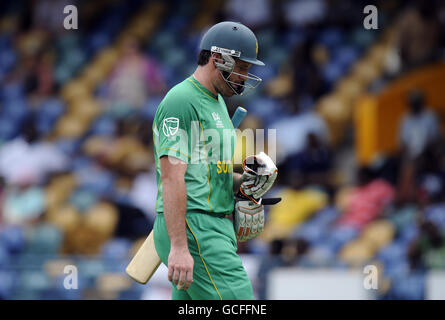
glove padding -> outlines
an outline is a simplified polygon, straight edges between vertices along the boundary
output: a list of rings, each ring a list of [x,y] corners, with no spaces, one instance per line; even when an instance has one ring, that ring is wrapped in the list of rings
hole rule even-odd
[[[243,163],[243,168],[242,181],[240,188],[242,194],[250,198],[259,199],[271,188],[277,176],[278,172],[277,167],[269,156],[261,151],[258,155],[250,156],[245,159]]]
[[[259,235],[263,231],[264,227],[264,209],[263,205],[254,202],[249,200],[238,200],[235,205],[234,220],[234,225],[236,236],[238,241],[242,242],[253,238]]]

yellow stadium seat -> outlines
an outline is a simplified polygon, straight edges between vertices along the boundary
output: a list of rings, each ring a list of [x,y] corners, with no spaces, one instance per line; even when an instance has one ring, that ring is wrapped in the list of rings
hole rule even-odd
[[[75,265],[74,261],[70,259],[50,259],[45,262],[43,268],[46,274],[53,278],[54,278],[65,275],[64,270],[66,266],[71,265]]]
[[[289,73],[284,73],[272,80],[266,85],[265,89],[268,95],[272,97],[278,98],[287,96],[292,90],[293,81],[292,80],[292,75]]]
[[[88,123],[92,120],[102,112],[99,102],[95,99],[86,95],[85,97],[80,98],[73,101],[69,104],[69,114]]]
[[[113,233],[116,227],[118,220],[118,213],[116,208],[112,204],[104,202],[102,202],[95,205],[87,211],[85,215],[84,226],[94,231],[100,238],[105,239],[109,238]]]
[[[352,74],[353,74],[359,78],[362,83],[366,85],[378,77],[380,73],[380,69],[369,60],[361,60],[361,61],[354,65],[353,67]]]
[[[92,136],[85,141],[82,147],[83,152],[87,155],[91,157],[94,157],[100,155],[106,155],[108,152],[110,147],[111,141],[111,139],[107,137],[99,136]]]
[[[62,88],[61,93],[63,99],[67,102],[69,102],[82,97],[89,95],[91,95],[92,91],[92,88],[88,86],[88,84],[84,81],[78,80],[80,79],[76,79],[71,81]]]
[[[102,81],[106,78],[108,71],[105,67],[100,64],[96,64],[92,63],[83,71],[80,77],[80,80],[85,82],[89,87],[95,87]]]
[[[344,121],[350,118],[350,111],[346,106],[347,101],[341,96],[337,94],[330,94],[321,98],[317,106],[317,110],[326,117],[335,121]]]
[[[49,184],[45,189],[46,202],[48,210],[50,211],[55,208],[60,206],[65,200],[70,193],[74,188],[76,184],[76,180],[73,174],[67,174],[66,175],[58,176],[51,180]]]
[[[372,244],[365,240],[360,238],[346,244],[341,250],[339,254],[339,257],[341,261],[353,267],[359,267],[368,262],[374,255],[374,249]]]
[[[88,122],[74,115],[67,114],[62,117],[57,123],[55,129],[55,133],[56,137],[70,139],[74,138],[78,138],[87,130]]]
[[[379,220],[371,223],[364,229],[362,233],[361,238],[365,239],[374,244],[376,250],[380,249],[390,242],[391,242],[393,238],[395,233],[395,229],[392,223],[386,220]]]
[[[73,206],[69,205],[65,205],[65,206],[53,209],[48,211],[47,220],[56,226],[65,233],[73,232],[82,222],[83,217],[77,209]]]
[[[96,287],[100,294],[102,298],[107,299],[117,299],[120,291],[126,290],[131,288],[132,284],[132,280],[127,276],[123,274],[111,273],[106,273],[96,278]]]
[[[100,52],[93,61],[93,64],[101,67],[107,74],[118,60],[119,56],[118,50],[116,48],[112,47],[108,47]]]
[[[95,255],[99,254],[102,245],[105,241],[103,235],[99,234],[96,229],[89,226],[83,221],[78,227],[71,232],[65,233],[65,239],[63,249],[63,254],[74,254],[91,255]]]
[[[282,197],[282,201],[270,209],[269,217],[264,230],[261,236],[264,240],[269,241],[276,239],[283,239],[290,235],[297,226],[309,218],[313,214],[326,206],[328,202],[328,197],[324,192],[314,189],[295,190],[291,189],[284,189],[278,196]]]

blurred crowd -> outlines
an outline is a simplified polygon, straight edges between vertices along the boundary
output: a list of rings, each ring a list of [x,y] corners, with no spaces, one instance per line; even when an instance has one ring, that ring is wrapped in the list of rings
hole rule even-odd
[[[185,1],[102,0],[96,1],[20,0],[0,5],[0,298],[23,299],[140,298],[143,288],[124,276],[125,265],[152,227],[157,189],[155,177],[151,125],[157,107],[167,90],[191,74],[196,66],[199,41],[206,28],[222,20],[240,21],[255,31],[259,42],[259,58],[267,63],[265,67],[252,67],[251,72],[263,78],[263,84],[247,96],[227,100],[230,115],[239,104],[250,110],[242,127],[276,129],[276,145],[279,177],[272,193],[283,197],[282,203],[266,209],[266,227],[260,238],[239,245],[239,253],[257,255],[261,263],[254,285],[258,298],[267,298],[267,273],[279,266],[348,268],[361,266],[371,262],[383,270],[385,277],[375,298],[384,299],[420,299],[424,297],[424,271],[445,266],[445,147],[441,117],[430,109],[421,90],[414,87],[406,97],[406,112],[398,127],[399,151],[382,156],[366,166],[358,166],[351,157],[353,135],[352,120],[335,126],[332,121],[342,115],[343,105],[330,93],[343,90],[374,91],[405,73],[444,59],[445,50],[445,1],[397,1],[269,0]],[[382,60],[380,73],[368,68],[360,60],[384,34],[391,27],[394,40]],[[60,279],[67,263],[79,267],[80,291],[64,290]],[[379,11],[379,30],[363,29],[363,7],[369,4],[375,4]],[[68,4],[77,5],[79,21],[77,30],[65,30],[63,8]],[[366,79],[357,90],[355,78],[343,87],[338,86],[352,70]]]

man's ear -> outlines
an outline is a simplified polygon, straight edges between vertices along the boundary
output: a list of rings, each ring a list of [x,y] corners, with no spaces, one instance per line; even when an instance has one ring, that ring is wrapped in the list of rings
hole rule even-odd
[[[223,60],[222,59],[221,54],[217,53],[212,53],[210,58],[214,67],[217,68],[216,66],[216,62],[215,59]]]

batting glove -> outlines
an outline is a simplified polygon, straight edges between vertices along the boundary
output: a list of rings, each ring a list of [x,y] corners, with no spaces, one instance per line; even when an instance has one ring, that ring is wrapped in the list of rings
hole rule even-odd
[[[255,200],[261,198],[272,186],[277,176],[278,172],[277,167],[269,156],[261,151],[258,155],[250,156],[244,160],[243,165],[242,183],[240,187],[240,193],[257,203]]]
[[[254,202],[249,200],[237,200],[235,205],[234,220],[234,225],[236,236],[238,241],[243,242],[247,240],[251,239],[259,235],[263,231],[264,227],[264,209],[263,205]]]

